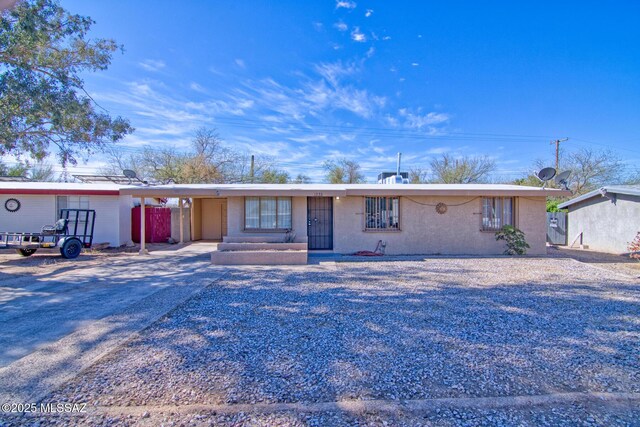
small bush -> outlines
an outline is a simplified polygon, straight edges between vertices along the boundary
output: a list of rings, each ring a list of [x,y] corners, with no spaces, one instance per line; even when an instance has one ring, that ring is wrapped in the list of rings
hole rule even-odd
[[[629,257],[637,259],[640,263],[640,232],[638,232],[635,237],[633,241],[628,244]]]
[[[517,228],[511,225],[505,225],[500,230],[495,233],[496,240],[505,240],[506,248],[503,254],[510,255],[522,255],[526,254],[526,250],[531,247],[526,242],[524,233]]]

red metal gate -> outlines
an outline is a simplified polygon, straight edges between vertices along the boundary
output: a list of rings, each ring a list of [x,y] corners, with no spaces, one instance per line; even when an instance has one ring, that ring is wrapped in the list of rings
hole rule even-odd
[[[165,207],[151,207],[145,206],[145,239],[146,243],[166,243],[171,235],[171,208]],[[132,207],[132,240],[136,243],[140,243],[141,227],[140,206]]]

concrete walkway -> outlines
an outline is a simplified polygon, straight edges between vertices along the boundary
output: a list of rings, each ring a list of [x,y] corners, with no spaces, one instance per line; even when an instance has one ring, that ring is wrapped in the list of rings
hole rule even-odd
[[[51,268],[37,274],[12,274],[6,267],[0,270],[0,402],[31,402],[40,398],[52,389],[71,378],[138,332],[148,326],[223,274],[224,270],[210,266],[209,255],[216,244],[196,244],[181,247],[168,246],[142,257],[132,254],[123,254],[100,257],[90,262],[67,263],[64,268]],[[27,260],[19,258],[10,262],[19,263]]]

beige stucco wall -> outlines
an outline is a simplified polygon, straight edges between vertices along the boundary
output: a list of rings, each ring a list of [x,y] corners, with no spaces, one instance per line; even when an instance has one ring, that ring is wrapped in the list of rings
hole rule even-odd
[[[401,198],[400,213],[401,228],[400,232],[363,231],[364,205],[362,196],[334,198],[334,251],[338,253],[351,253],[361,250],[374,250],[379,239],[387,242],[386,254],[501,254],[504,250],[504,242],[496,242],[494,232],[481,232],[481,198],[467,197],[418,196]],[[527,253],[534,255],[542,255],[546,253],[546,210],[545,197],[533,197],[529,198],[516,198],[516,225],[525,233],[527,242],[532,246]],[[244,197],[228,197],[228,236],[238,237],[271,235],[276,233],[252,233],[243,231],[244,205]],[[296,233],[296,242],[306,242],[307,221],[306,197],[293,197],[293,229]],[[444,215],[436,214],[434,206],[424,206],[412,201],[433,205],[442,202],[448,204],[448,210]]]
[[[266,232],[254,233],[244,231],[244,197],[227,197],[227,204],[228,219],[227,224],[227,235],[235,237],[238,236],[249,236],[282,235],[285,234],[281,232],[273,233]],[[292,197],[292,230],[296,235],[295,242],[306,242],[307,226],[306,197]]]
[[[470,197],[416,197],[402,197],[400,203],[400,231],[363,231],[364,206],[362,197],[342,197],[338,200],[334,200],[334,252],[349,253],[361,250],[374,250],[379,239],[387,242],[386,254],[501,254],[505,248],[503,242],[497,242],[493,232],[481,232],[481,199]],[[527,241],[531,246],[528,254],[542,254],[546,253],[545,238],[546,234],[545,197],[527,199],[519,198],[516,204],[516,225],[525,232]],[[448,211],[442,215],[435,213],[435,206],[424,206],[414,202],[432,205],[442,202],[448,205]],[[472,202],[457,206],[452,206],[470,201]]]
[[[573,205],[569,206],[568,223],[568,244],[571,244],[577,235],[582,231],[583,235],[582,243],[593,250],[614,253],[628,253],[627,245],[640,230],[640,197],[618,194],[615,204],[608,198],[598,196]]]

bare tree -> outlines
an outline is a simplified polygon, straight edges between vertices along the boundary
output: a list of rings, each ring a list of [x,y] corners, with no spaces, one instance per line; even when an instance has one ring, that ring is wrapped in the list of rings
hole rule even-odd
[[[45,182],[49,182],[56,181],[56,175],[53,167],[51,164],[43,162],[37,162],[31,166],[28,172],[29,178],[33,181]]]
[[[343,183],[365,183],[365,176],[361,172],[361,167],[357,162],[346,159],[340,159],[336,161],[326,161],[323,166],[326,171],[326,180],[330,183],[334,184]]]
[[[615,184],[624,182],[625,176],[622,168],[623,164],[619,156],[618,156],[610,150],[597,151],[587,148],[583,148],[569,153],[561,161],[564,170],[568,169],[572,171],[569,181],[569,186],[575,195],[580,195],[607,184]]]
[[[416,184],[427,183],[428,181],[428,171],[422,168],[412,168],[409,172],[409,182],[412,184]]]
[[[430,164],[434,177],[430,182],[439,183],[479,183],[488,181],[490,175],[495,169],[495,161],[485,156],[467,156],[459,158],[455,158],[445,153],[441,158],[435,158],[431,160]]]

